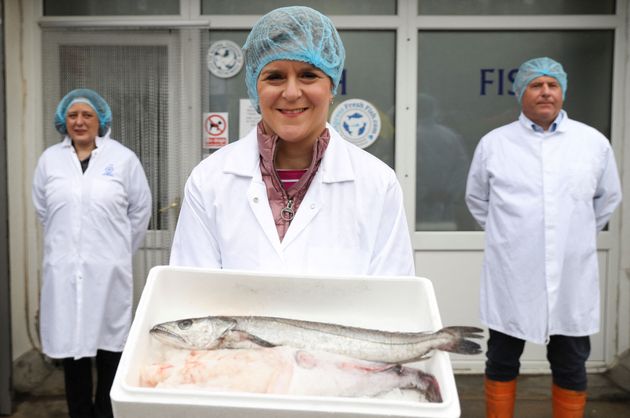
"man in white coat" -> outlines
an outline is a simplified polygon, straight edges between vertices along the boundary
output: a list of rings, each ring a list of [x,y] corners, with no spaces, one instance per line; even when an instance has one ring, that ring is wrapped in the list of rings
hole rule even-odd
[[[590,335],[599,331],[599,292],[596,235],[607,223],[621,199],[620,184],[614,157],[609,141],[593,128],[571,119],[562,108],[567,88],[567,77],[560,63],[546,57],[529,60],[521,65],[514,81],[514,91],[522,110],[518,120],[494,130],[482,138],[476,149],[467,180],[466,202],[471,213],[485,230],[485,252],[481,280],[481,320],[489,329],[489,335],[485,379],[487,417],[512,417],[521,355],[526,341],[546,345],[553,378],[552,396],[554,417],[583,417],[587,383],[585,363],[590,353]]]

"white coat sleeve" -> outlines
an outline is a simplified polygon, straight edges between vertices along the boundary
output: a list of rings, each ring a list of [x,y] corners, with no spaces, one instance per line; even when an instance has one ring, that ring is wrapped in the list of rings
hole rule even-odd
[[[172,245],[169,265],[182,266],[213,268],[222,268],[219,246],[217,242],[211,220],[213,216],[210,212],[211,208],[206,208],[203,199],[204,194],[200,185],[204,183],[197,176],[194,170],[186,183],[182,205],[175,232]]]
[[[132,229],[132,251],[135,253],[142,243],[146,234],[151,214],[152,204],[151,193],[147,179],[141,163],[135,155],[131,164],[127,186],[128,204],[127,213]]]
[[[408,226],[404,209],[402,191],[400,185],[393,174],[393,179],[390,183],[384,199],[384,205],[379,222],[375,244],[368,274],[373,275],[404,276],[415,276],[414,258]]]
[[[43,226],[45,227],[47,217],[46,194],[46,188],[47,176],[45,166],[45,157],[40,157],[34,173],[32,188],[32,200],[38,217]]]
[[[465,200],[468,208],[471,214],[481,227],[485,229],[489,206],[489,179],[483,151],[483,141],[478,145],[473,157],[469,171],[466,188]]]
[[[621,201],[622,196],[620,182],[612,148],[607,146],[605,156],[603,160],[604,167],[602,173],[598,182],[593,201],[593,206],[595,214],[597,227],[598,231],[602,230],[609,220],[616,207]]]

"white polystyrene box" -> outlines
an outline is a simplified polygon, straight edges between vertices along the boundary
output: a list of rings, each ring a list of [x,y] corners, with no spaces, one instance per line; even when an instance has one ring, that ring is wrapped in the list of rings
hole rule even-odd
[[[221,393],[193,390],[148,388],[139,386],[140,369],[158,343],[148,332],[157,323],[178,319],[216,315],[248,315],[271,316],[333,323],[392,331],[435,331],[442,327],[440,316],[432,284],[428,279],[416,277],[334,276],[292,275],[160,266],[153,268],[150,272],[136,312],[111,391],[115,418],[195,418],[199,417],[244,418],[304,418],[319,417],[366,418],[378,416],[397,417],[460,417],[460,406],[448,353],[435,352],[430,359],[409,365],[433,374],[440,384],[443,402],[433,403],[393,399],[355,398],[275,395],[228,392]]]

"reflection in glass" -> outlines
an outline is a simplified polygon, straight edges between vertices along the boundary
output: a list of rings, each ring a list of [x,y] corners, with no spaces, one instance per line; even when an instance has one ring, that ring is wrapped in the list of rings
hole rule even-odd
[[[331,107],[331,111],[341,102],[348,99],[361,99],[367,101],[378,110],[381,123],[380,133],[378,139],[364,150],[379,158],[394,169],[395,151],[395,67],[396,35],[394,31],[339,31],[346,50],[345,73],[341,81],[334,103]]]
[[[466,174],[478,141],[491,130],[516,120],[521,110],[511,88],[516,70],[521,63],[530,58],[548,56],[562,63],[568,75],[568,88],[564,108],[571,118],[593,126],[609,138],[611,130],[612,78],[614,35],[613,30],[570,31],[420,31],[418,37],[418,108],[416,206],[416,230],[454,230],[464,231],[479,230],[479,226],[469,214],[460,193],[449,209],[436,210],[442,197],[431,193],[431,189],[444,188],[444,194],[457,188],[459,169],[452,168],[452,160],[460,160]],[[435,150],[435,137],[439,124],[441,135],[458,139],[464,153],[456,150],[446,159],[441,149]],[[427,112],[425,100],[430,97],[434,101],[437,111],[433,125],[426,123]],[[445,174],[456,176],[445,180]]]
[[[418,0],[418,14],[423,15],[542,15],[573,14],[577,15],[590,14],[615,14],[615,0],[600,0],[596,1],[590,0]]]
[[[179,15],[180,11],[179,0],[141,0],[137,1],[119,0],[44,0],[44,16],[101,16],[140,15]]]
[[[338,0],[334,1],[326,0],[303,0],[298,2],[287,0],[201,0],[201,14],[206,15],[221,15],[230,14],[261,15],[279,7],[293,6],[297,5],[310,7],[315,9],[326,15],[392,15],[396,14],[396,0]]]
[[[416,153],[418,192],[416,209],[417,229],[424,230],[456,230],[458,214],[466,208],[462,206],[469,160],[463,146],[460,135],[452,129],[440,123],[437,102],[433,97],[421,93],[418,98],[418,140]]]
[[[169,128],[172,122],[168,117],[168,55],[166,47],[149,45],[144,46],[132,45],[125,46],[83,45],[61,45],[58,52],[60,75],[59,90],[62,94],[78,87],[92,88],[100,93],[108,102],[112,111],[111,137],[116,139],[135,152],[141,161],[149,182],[153,200],[149,230],[168,230],[169,213],[158,210],[168,205],[169,174],[168,169],[168,148]],[[52,124],[47,124],[46,128],[52,132],[46,136],[50,146],[59,139],[59,135],[52,130]],[[49,109],[47,114],[52,115],[55,109]],[[51,59],[49,54],[45,59]]]

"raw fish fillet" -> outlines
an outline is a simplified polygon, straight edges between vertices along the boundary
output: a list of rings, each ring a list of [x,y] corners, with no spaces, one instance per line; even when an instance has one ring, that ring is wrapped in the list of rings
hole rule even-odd
[[[417,391],[429,402],[441,402],[439,385],[434,376],[414,368],[384,363],[360,360],[333,353],[295,349],[291,347],[282,346],[273,348],[208,350],[170,350],[161,361],[142,367],[140,375],[140,386],[167,388],[194,388],[215,391],[231,391],[276,394],[353,397],[363,397],[382,396],[394,390],[411,389]]]

